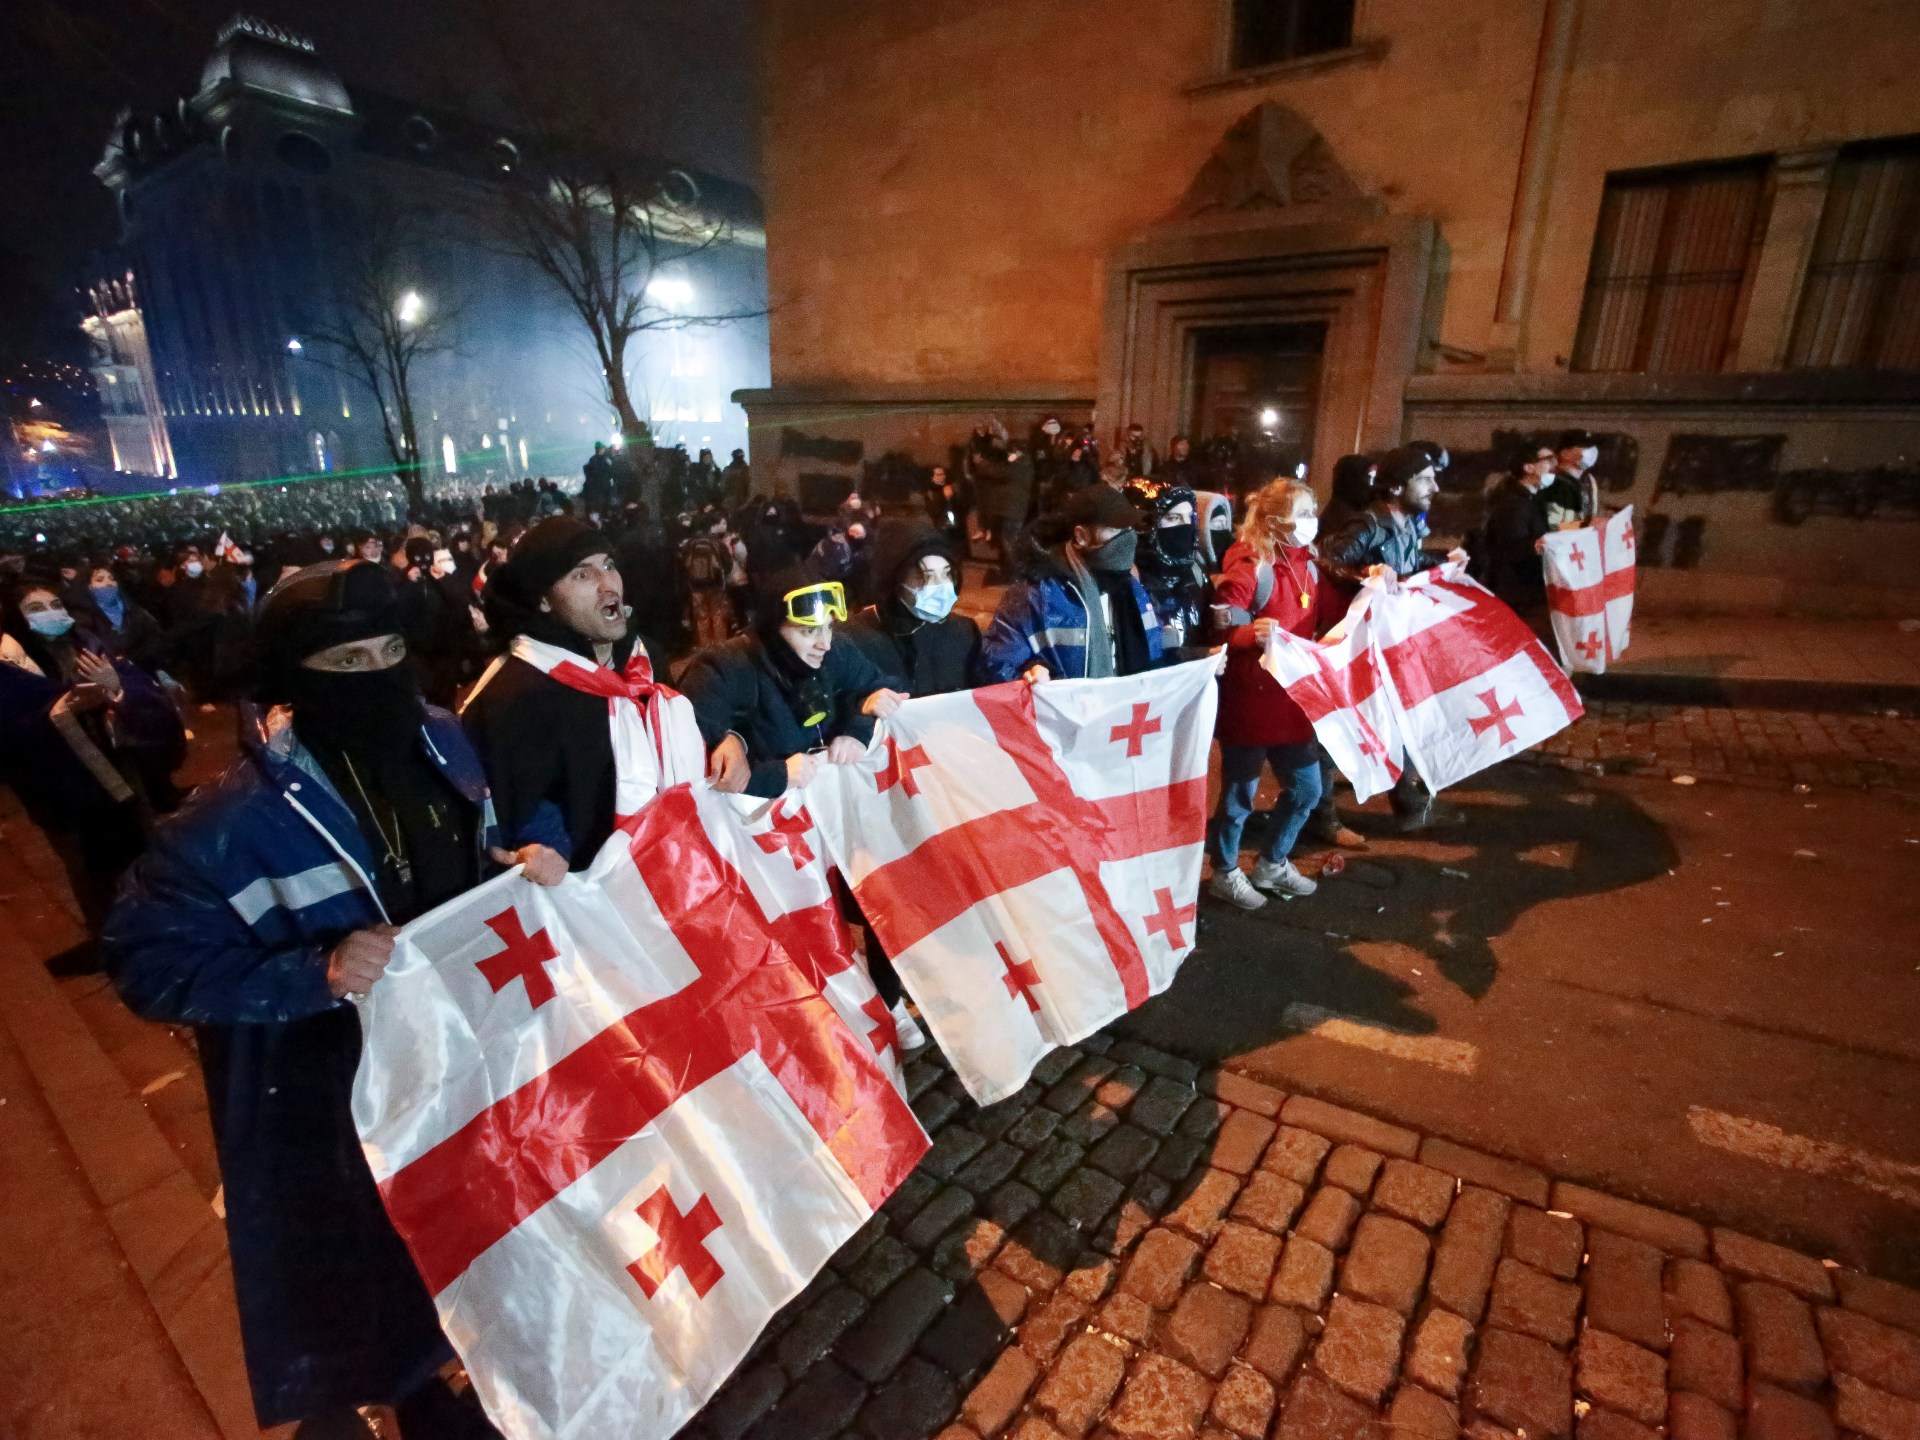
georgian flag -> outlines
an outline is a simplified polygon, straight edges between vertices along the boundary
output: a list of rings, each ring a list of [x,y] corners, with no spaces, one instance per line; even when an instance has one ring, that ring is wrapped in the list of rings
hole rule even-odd
[[[1636,570],[1636,553],[1631,506],[1626,506],[1598,526],[1547,534],[1542,551],[1550,618],[1557,645],[1568,670],[1577,673],[1604,673],[1609,663],[1622,655],[1629,645]]]
[[[1273,627],[1261,664],[1302,708],[1333,763],[1350,780],[1359,803],[1391,788],[1403,773],[1404,751],[1396,715],[1383,681],[1370,613],[1376,590],[1364,588],[1343,620],[1319,642]]]
[[[1051,1048],[1078,1040],[1165,989],[1193,944],[1216,696],[1213,660],[1207,659],[1126,678],[1004,685],[904,702],[857,765],[825,765],[803,793],[823,842],[970,1095],[984,1105],[1016,1092]]]
[[[1423,780],[1436,792],[1557,733],[1582,715],[1583,708],[1567,677],[1515,613],[1454,563],[1388,584],[1372,601],[1373,644],[1385,677],[1402,742]]]
[[[387,973],[360,1008],[365,1040],[353,1114],[384,1201],[493,1422],[512,1440],[662,1440],[678,1431],[723,1382],[776,1311],[797,1294],[919,1161],[928,1144],[865,1026],[852,1030],[818,982],[846,953],[821,939],[829,922],[778,878],[779,841],[769,850],[735,798],[682,784],[647,804],[583,874],[543,889],[510,871],[404,927]]]

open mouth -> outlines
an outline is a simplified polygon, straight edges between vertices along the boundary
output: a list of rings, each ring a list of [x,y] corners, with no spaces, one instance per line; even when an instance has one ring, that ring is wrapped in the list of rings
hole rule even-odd
[[[603,603],[600,607],[600,612],[604,619],[611,621],[623,620],[625,615],[625,608],[619,600],[610,600]]]

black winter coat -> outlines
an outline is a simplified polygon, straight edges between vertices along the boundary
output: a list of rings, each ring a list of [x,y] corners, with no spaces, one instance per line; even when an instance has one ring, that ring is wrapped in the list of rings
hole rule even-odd
[[[1473,572],[1494,594],[1518,612],[1545,610],[1546,600],[1542,561],[1534,546],[1548,531],[1545,506],[1540,496],[1526,489],[1516,478],[1508,477],[1491,494]]]
[[[981,632],[971,617],[953,614],[938,622],[925,622],[896,604],[887,603],[884,615],[880,607],[869,606],[851,618],[839,641],[857,646],[880,672],[902,678],[906,692],[916,696],[950,693],[982,683],[980,668]]]
[[[831,740],[844,734],[866,745],[873,739],[874,720],[860,712],[863,703],[878,688],[901,688],[903,683],[878,669],[859,646],[838,638],[816,675],[821,686],[825,719],[812,726],[805,724],[803,710],[813,708],[784,667],[778,666],[766,646],[785,643],[748,633],[698,653],[679,677],[679,687],[692,701],[703,738],[710,749],[732,732],[745,743],[752,772],[746,793],[765,798],[777,797],[787,789],[786,758],[822,748]]]

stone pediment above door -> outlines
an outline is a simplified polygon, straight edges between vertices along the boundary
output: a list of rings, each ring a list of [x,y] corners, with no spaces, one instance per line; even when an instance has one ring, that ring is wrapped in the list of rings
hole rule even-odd
[[[1366,194],[1339,163],[1325,138],[1297,113],[1275,102],[1265,102],[1246,113],[1225,133],[1174,209],[1156,228],[1230,228],[1246,224],[1267,225],[1374,216],[1384,212],[1384,205]]]

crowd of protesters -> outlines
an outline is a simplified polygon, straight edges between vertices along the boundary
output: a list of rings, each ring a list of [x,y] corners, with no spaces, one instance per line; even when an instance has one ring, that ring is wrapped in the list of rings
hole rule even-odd
[[[1214,652],[1220,656],[1221,795],[1208,835],[1212,896],[1248,911],[1316,891],[1293,857],[1297,845],[1365,846],[1334,809],[1335,776],[1305,714],[1258,662],[1272,630],[1318,638],[1339,620],[1359,585],[1441,564],[1425,519],[1448,453],[1426,442],[1338,462],[1324,510],[1300,467],[1173,438],[1162,457],[1133,426],[1103,455],[1092,429],[1045,420],[1024,441],[987,422],[943,464],[889,466],[827,516],[808,517],[784,491],[754,495],[741,452],[638,471],[622,453],[597,446],[577,489],[536,480],[439,494],[402,523],[390,513],[220,515],[192,496],[160,535],[105,524],[0,552],[0,774],[53,843],[121,993],[143,1015],[196,1027],[215,1120],[248,1363],[261,1424],[303,1420],[302,1435],[357,1434],[354,1406],[396,1403],[407,1439],[494,1433],[436,1377],[450,1355],[428,1297],[379,1203],[347,1107],[360,1040],[352,1005],[385,971],[396,928],[510,864],[548,885],[587,865],[617,824],[608,693],[646,700],[668,676],[691,705],[693,764],[723,790],[770,797],[861,754],[902,700],[989,684],[1123,676]],[[1536,548],[1548,530],[1594,519],[1593,441],[1578,433],[1516,454],[1468,548],[1474,572],[1537,624],[1545,613]],[[184,803],[173,782],[196,706],[240,701],[246,752],[231,771]],[[1399,827],[1412,833],[1457,821],[1409,772],[1391,796]],[[907,1045],[920,1039],[887,956],[867,928],[867,966]],[[985,625],[955,607],[976,553],[1006,586]],[[1279,786],[1250,872],[1241,853],[1266,769]]]

